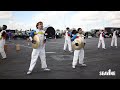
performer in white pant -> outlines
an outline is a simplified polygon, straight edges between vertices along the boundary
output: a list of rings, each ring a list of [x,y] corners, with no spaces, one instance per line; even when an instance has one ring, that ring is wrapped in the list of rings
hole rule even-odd
[[[4,50],[5,41],[6,37],[6,31],[5,31],[7,28],[6,24],[5,26],[4,24],[2,28],[3,29],[0,33],[0,51],[2,58],[2,60],[7,58],[6,55],[5,51]]]
[[[74,67],[78,64],[77,63],[79,59],[79,64],[82,66],[86,66],[86,64],[84,64],[84,48],[79,49],[81,50],[74,50],[74,55],[72,64],[72,68],[76,68]],[[84,42],[84,45],[86,43],[84,39],[84,37],[83,32],[81,28],[78,28],[78,32],[80,33],[78,33],[72,37],[72,41],[73,41],[78,37],[82,37],[82,38]]]
[[[27,74],[31,74],[31,72],[32,72],[34,67],[35,67],[38,57],[40,57],[41,61],[41,67],[46,71],[48,71],[51,70],[47,68],[46,60],[45,47],[46,38],[45,37],[45,31],[43,29],[43,23],[42,22],[38,22],[36,26],[37,28],[37,30],[33,31],[30,36],[31,36],[30,39],[32,42],[32,43],[36,43],[35,42],[32,38],[32,35],[33,37],[35,33],[36,34],[39,36],[40,41],[40,45],[37,49],[33,49],[31,57],[31,61],[30,65],[29,70],[27,73]]]
[[[100,33],[98,45],[98,49],[99,49],[101,44],[102,44],[102,48],[105,49],[107,49],[105,47],[104,34],[104,30],[100,31]]]
[[[69,28],[66,28],[65,39],[64,47],[64,51],[66,51],[67,47],[68,44],[68,48],[70,52],[74,52],[72,51],[71,38],[71,31],[70,33]]]
[[[111,43],[111,47],[113,47],[114,44],[117,49],[117,32],[118,31],[114,30]]]

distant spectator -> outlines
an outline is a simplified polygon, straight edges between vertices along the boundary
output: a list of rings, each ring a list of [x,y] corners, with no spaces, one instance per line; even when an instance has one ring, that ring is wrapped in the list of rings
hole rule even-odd
[[[11,40],[12,34],[10,31],[8,32],[9,42]]]

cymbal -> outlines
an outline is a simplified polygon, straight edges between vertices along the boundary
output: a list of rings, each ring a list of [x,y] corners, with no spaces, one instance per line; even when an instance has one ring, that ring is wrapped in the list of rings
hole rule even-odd
[[[72,42],[72,46],[74,50],[81,50],[79,49],[84,48],[84,40],[80,37],[78,38],[77,38]]]
[[[40,44],[40,40],[38,36],[39,35],[35,35],[33,38],[34,41],[35,39],[36,43],[34,43],[36,44],[32,43],[32,47],[35,49],[37,49],[38,48]]]

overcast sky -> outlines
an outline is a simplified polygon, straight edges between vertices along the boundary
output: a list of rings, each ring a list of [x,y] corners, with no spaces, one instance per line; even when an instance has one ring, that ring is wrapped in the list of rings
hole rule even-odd
[[[101,29],[105,27],[120,27],[120,11],[0,11],[0,26],[3,26],[1,25],[6,24],[8,27],[8,29],[24,29],[22,30],[29,29],[36,29],[36,27],[35,26],[38,21],[43,21],[44,25],[44,27],[48,26],[48,25],[52,26],[56,29],[64,30],[66,27],[75,28],[77,28],[76,29],[80,27],[84,29],[86,31],[88,31],[92,29]]]

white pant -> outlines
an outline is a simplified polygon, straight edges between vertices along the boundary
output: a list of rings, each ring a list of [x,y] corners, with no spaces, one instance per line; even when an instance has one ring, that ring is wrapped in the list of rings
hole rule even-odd
[[[0,47],[0,51],[2,58],[6,58],[6,54],[4,50],[4,47]]]
[[[39,56],[41,60],[41,67],[43,68],[47,68],[46,59],[45,48],[41,48],[37,49],[33,49],[31,59],[31,61],[29,69],[31,72],[36,64],[38,57]]]
[[[111,45],[112,47],[113,45],[117,46],[117,38],[115,37],[116,38],[112,38]]]
[[[79,60],[79,64],[83,64],[84,62],[84,49],[83,48],[79,50],[75,50],[74,53],[74,55],[72,64],[73,66],[77,65],[77,61]]]
[[[105,44],[104,39],[99,39],[98,46],[99,49],[102,42],[102,48],[105,48]]]
[[[65,40],[64,46],[64,50],[68,49],[67,48],[67,44],[68,46],[69,51],[73,51],[72,50],[71,40]]]

